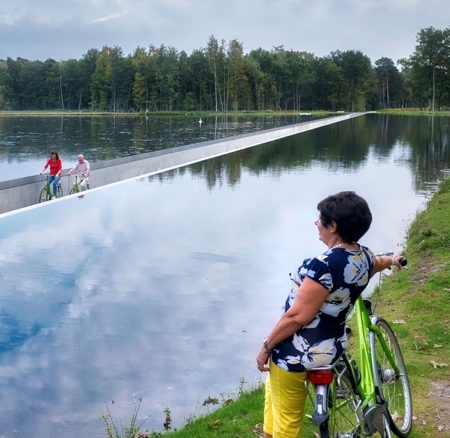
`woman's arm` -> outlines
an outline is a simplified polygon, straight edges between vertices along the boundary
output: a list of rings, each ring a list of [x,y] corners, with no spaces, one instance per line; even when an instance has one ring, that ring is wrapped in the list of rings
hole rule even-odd
[[[49,165],[49,161],[48,160],[39,174],[42,174]]]
[[[58,170],[56,174],[57,177],[61,175],[62,169],[62,161],[60,160],[58,160]]]
[[[312,320],[318,313],[329,294],[328,290],[316,281],[306,277],[298,289],[296,297],[292,305],[276,324],[266,339],[257,357],[258,370],[263,371],[267,371],[267,365],[271,350],[278,344],[293,334]]]
[[[375,258],[374,267],[372,271],[371,276],[373,276],[377,273],[382,271],[386,269],[390,269],[395,266],[397,266],[400,270],[401,268],[400,261],[404,258],[401,256],[376,256]]]

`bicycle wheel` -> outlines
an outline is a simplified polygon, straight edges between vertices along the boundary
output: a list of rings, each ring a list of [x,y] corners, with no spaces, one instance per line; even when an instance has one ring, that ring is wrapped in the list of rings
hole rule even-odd
[[[376,386],[380,388],[381,395],[386,402],[389,415],[389,422],[393,433],[399,437],[404,438],[410,433],[412,426],[412,400],[406,367],[403,358],[397,339],[391,327],[384,319],[380,318],[375,321],[387,346],[387,351],[384,349],[382,344],[375,332],[370,331],[370,341],[372,360],[372,367]],[[398,370],[396,374],[388,355],[392,357]]]
[[[50,199],[49,196],[47,189],[44,187],[41,191],[39,197],[39,203],[41,203],[49,200]]]
[[[59,198],[63,196],[63,190],[61,185],[59,183],[57,186],[57,197]]]
[[[321,431],[321,437],[350,437],[355,438],[364,437],[364,422],[362,413],[359,404],[359,396],[354,393],[350,379],[344,375],[335,378],[329,388],[328,400],[329,416],[328,425],[323,427]],[[324,430],[328,428],[328,431]]]
[[[71,195],[77,193],[78,193],[78,191],[74,186],[70,191],[69,195]]]

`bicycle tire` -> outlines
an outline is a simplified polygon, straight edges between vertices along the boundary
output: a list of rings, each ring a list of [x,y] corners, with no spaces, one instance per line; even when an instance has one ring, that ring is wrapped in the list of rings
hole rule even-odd
[[[61,185],[59,183],[57,186],[57,197],[59,198],[63,196],[63,190]]]
[[[70,190],[69,195],[71,195],[79,192],[78,191],[75,187],[74,187]]]
[[[380,389],[381,396],[387,404],[387,408],[389,416],[389,422],[393,433],[401,438],[407,437],[411,430],[412,426],[413,413],[412,408],[412,399],[407,371],[398,341],[392,329],[386,320],[378,318],[375,324],[379,329],[398,368],[399,373],[395,373],[383,347],[375,332],[370,331],[370,341],[373,373],[376,386]]]
[[[39,197],[39,203],[45,202],[49,200],[49,195],[47,190],[45,186],[41,191]]]
[[[328,398],[329,418],[327,423],[321,427],[320,434],[321,438],[328,437],[365,437],[364,430],[365,426],[362,412],[359,406],[359,396],[354,391],[351,383],[348,377],[344,374],[335,378],[329,387]]]

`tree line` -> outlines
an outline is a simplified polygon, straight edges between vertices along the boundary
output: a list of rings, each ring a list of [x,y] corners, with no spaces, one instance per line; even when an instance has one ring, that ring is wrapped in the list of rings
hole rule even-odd
[[[415,50],[409,58],[398,60],[396,65],[391,58],[383,57],[374,63],[360,51],[335,51],[324,57],[317,57],[312,53],[287,50],[281,45],[269,51],[260,48],[245,54],[242,43],[234,39],[227,43],[210,36],[206,47],[195,50],[189,55],[172,47],[161,46],[137,47],[132,54],[125,56],[121,48],[105,46],[100,50],[91,48],[80,59],[32,61],[23,58],[0,60],[0,110],[80,110],[117,112],[192,111],[292,111],[313,110],[336,111],[365,111],[386,108],[421,108],[446,109],[450,107],[450,28],[442,30],[431,27],[418,31]]]

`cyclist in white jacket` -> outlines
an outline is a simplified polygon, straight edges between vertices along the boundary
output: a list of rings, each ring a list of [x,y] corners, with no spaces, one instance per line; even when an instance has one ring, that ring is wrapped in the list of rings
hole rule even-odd
[[[73,173],[79,177],[80,181],[79,186],[82,191],[86,190],[89,184],[90,166],[89,162],[86,160],[82,154],[78,155],[78,160],[76,164],[69,170],[68,174],[70,175]]]

